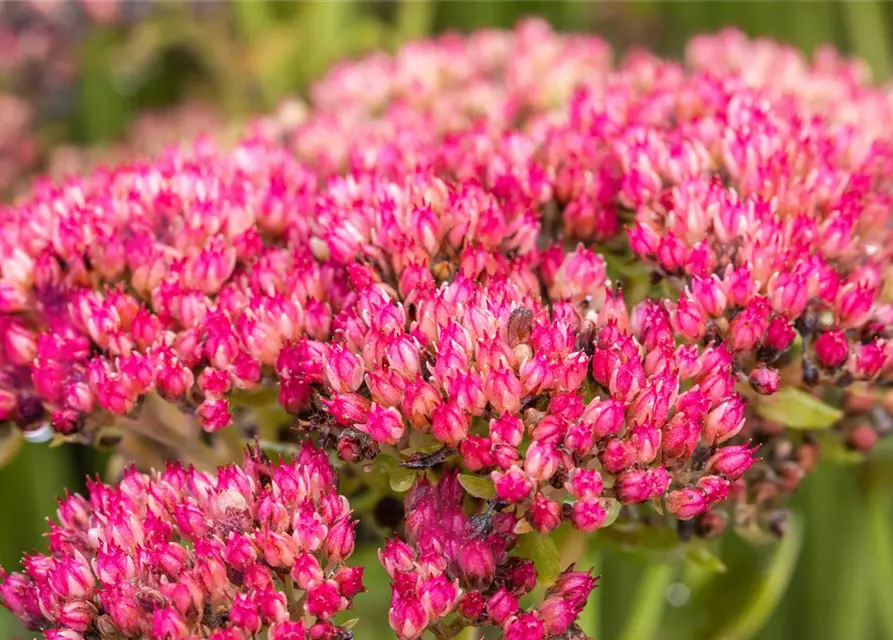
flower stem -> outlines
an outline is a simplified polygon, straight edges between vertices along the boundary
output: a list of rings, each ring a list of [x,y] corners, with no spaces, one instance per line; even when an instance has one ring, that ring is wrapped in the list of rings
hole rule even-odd
[[[590,595],[586,605],[577,622],[588,637],[600,637],[600,626],[601,606],[600,589],[594,589]],[[596,538],[592,537],[580,561],[580,569],[587,569],[592,568],[593,575],[600,575],[602,562],[601,553]]]
[[[893,638],[893,609],[889,605],[889,598],[893,590],[893,536],[890,531],[893,531],[888,502],[881,487],[877,486],[877,482],[873,482],[869,494],[869,511],[868,515],[873,571],[875,580],[874,591],[877,606],[885,637]]]
[[[652,640],[660,624],[665,603],[665,593],[674,573],[672,565],[664,562],[647,565],[634,598],[632,610],[624,629],[620,636],[620,640]]]
[[[785,537],[775,551],[772,559],[766,568],[762,579],[753,591],[751,597],[738,614],[717,633],[712,636],[714,640],[746,640],[755,636],[765,624],[783,595],[794,571],[803,540],[803,524],[792,515],[789,521],[789,529]]]

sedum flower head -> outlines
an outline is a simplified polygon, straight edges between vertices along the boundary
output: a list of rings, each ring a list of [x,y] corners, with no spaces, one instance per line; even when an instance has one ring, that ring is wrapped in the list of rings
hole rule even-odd
[[[272,464],[259,454],[247,454],[243,466],[222,467],[213,475],[171,463],[165,470],[146,475],[130,469],[116,486],[91,482],[88,496],[72,495],[59,502],[58,523],[51,525],[48,555],[25,556],[22,573],[3,574],[0,595],[4,604],[34,630],[44,630],[49,638],[150,638],[160,640],[187,638],[246,638],[266,628],[271,638],[339,638],[339,629],[330,621],[335,614],[349,608],[353,597],[362,590],[362,569],[345,565],[354,548],[354,524],[347,499],[337,494],[334,472],[324,453],[307,445],[291,463]]]

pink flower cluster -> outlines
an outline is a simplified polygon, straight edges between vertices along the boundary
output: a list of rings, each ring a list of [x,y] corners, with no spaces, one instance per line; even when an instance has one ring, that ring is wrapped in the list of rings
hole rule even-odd
[[[466,497],[455,472],[447,472],[435,486],[423,477],[406,496],[406,540],[389,540],[379,554],[382,563],[392,580],[393,597],[388,620],[400,640],[416,640],[427,629],[432,629],[438,637],[450,637],[459,629],[466,627],[501,627],[506,640],[539,640],[570,637],[566,634],[580,631],[574,623],[597,583],[590,573],[567,570],[550,586],[544,599],[536,609],[524,611],[518,600],[531,591],[537,583],[537,573],[532,561],[508,554],[518,541],[514,531],[518,520],[509,513],[485,512],[469,517],[462,506]],[[448,624],[445,619],[455,612],[456,616]]]
[[[394,580],[393,627],[410,639],[458,608],[460,620],[503,627],[507,637],[527,640],[565,634],[593,585],[573,571],[555,587],[562,603],[523,613],[511,604],[525,589],[501,576],[499,567],[529,572],[505,557],[517,527],[549,533],[566,520],[582,531],[598,530],[619,508],[649,502],[701,527],[725,498],[764,505],[769,476],[791,489],[816,456],[785,439],[783,429],[749,412],[784,385],[883,386],[893,374],[890,237],[886,220],[893,188],[893,100],[861,77],[858,66],[822,51],[812,66],[791,50],[729,33],[693,40],[686,65],[637,52],[613,67],[608,46],[594,37],[557,35],[540,22],[525,22],[513,31],[444,37],[340,67],[317,85],[307,112],[286,111],[258,123],[251,137],[227,151],[199,141],[193,148],[36,188],[29,198],[0,210],[0,417],[29,432],[47,427],[89,443],[111,422],[157,439],[162,451],[182,455],[178,443],[244,437],[252,424],[237,404],[279,404],[308,433],[348,462],[363,463],[384,452],[412,469],[428,469],[452,458],[497,496],[487,512],[468,519],[452,475],[434,489],[423,482],[409,496],[407,544],[390,542],[382,557]],[[279,557],[299,585],[328,584],[305,602],[322,621],[347,602],[359,584],[299,567],[286,541]],[[37,627],[69,602],[52,588],[47,561],[39,560],[28,578],[6,581],[48,599],[6,596],[9,605]],[[871,400],[858,411],[878,423],[849,429],[860,450],[868,449],[881,424],[893,424],[883,405]],[[197,511],[184,505],[172,531],[200,527],[211,506],[192,494]],[[303,534],[289,536],[265,523],[253,548]],[[757,465],[749,435],[765,442],[773,458]],[[332,528],[325,500],[308,517]],[[164,437],[165,420],[178,422],[180,441]],[[487,547],[464,561],[457,548]],[[146,498],[136,513],[154,513],[155,501]],[[131,473],[118,493],[144,477]],[[176,610],[186,625],[202,622]],[[133,561],[155,563],[148,551]]]
[[[247,454],[244,465],[218,468],[216,476],[172,464],[162,472],[148,475],[129,470],[117,486],[91,482],[88,499],[76,494],[62,500],[49,536],[50,554],[24,557],[24,573],[2,574],[1,601],[33,630],[44,630],[48,639],[120,638],[244,640],[267,628],[270,640],[339,640],[343,631],[330,620],[335,614],[350,607],[353,596],[362,591],[362,567],[348,567],[344,563],[354,550],[354,521],[346,498],[337,494],[335,474],[323,452],[307,446],[289,463],[271,465],[257,453]]]

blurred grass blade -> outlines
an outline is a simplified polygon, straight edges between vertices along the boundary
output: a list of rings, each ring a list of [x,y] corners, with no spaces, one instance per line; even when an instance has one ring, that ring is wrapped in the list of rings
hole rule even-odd
[[[666,600],[665,594],[674,573],[673,566],[668,563],[654,563],[647,566],[640,579],[640,583],[637,589],[625,628],[620,636],[620,640],[652,640],[655,636],[656,632],[660,625]]]
[[[885,495],[879,487],[875,486],[871,491],[869,498],[869,514],[870,549],[874,579],[874,587],[877,609],[879,613],[884,633],[882,637],[893,638],[893,570],[893,521],[890,517],[890,509]]]
[[[419,38],[429,34],[434,22],[436,6],[432,0],[402,0],[399,4],[396,21],[396,32],[398,39],[402,41]]]
[[[275,18],[271,7],[266,0],[236,0],[231,5],[237,24],[248,41],[252,42],[263,37],[275,22]]]
[[[887,23],[884,17],[884,8],[882,2],[875,0],[860,2],[841,2],[839,6],[842,10],[850,48],[854,54],[865,59],[871,67],[875,79],[884,80],[889,76],[891,71],[890,52],[888,45]]]
[[[803,526],[799,519],[792,514],[789,531],[777,549],[762,578],[741,610],[726,626],[713,636],[713,640],[747,640],[755,637],[768,620],[782,597],[793,574],[803,541]]]
[[[586,605],[578,620],[580,626],[587,636],[596,638],[601,637],[600,626],[601,609],[600,594],[600,589],[596,588],[590,595]],[[596,537],[590,537],[588,547],[577,565],[578,570],[584,570],[592,569],[592,574],[596,576],[600,575],[602,563],[601,552]]]

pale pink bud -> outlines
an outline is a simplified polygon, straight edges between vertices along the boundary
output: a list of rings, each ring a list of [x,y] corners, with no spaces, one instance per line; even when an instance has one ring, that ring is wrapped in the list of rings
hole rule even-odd
[[[714,446],[735,436],[742,428],[744,424],[744,413],[746,402],[739,396],[735,395],[723,401],[714,409],[708,413],[704,421],[703,436],[708,445]]]
[[[697,489],[691,488],[686,488],[671,492],[666,499],[666,503],[668,510],[681,520],[688,520],[706,511],[709,505],[703,492]]]
[[[533,480],[537,482],[542,482],[547,481],[558,471],[559,459],[557,451],[551,444],[546,444],[540,441],[534,441],[529,447],[526,454],[524,468],[528,476]]]
[[[396,445],[401,440],[405,433],[405,427],[400,413],[394,407],[383,407],[373,403],[369,411],[366,423],[357,425],[357,429],[364,432],[378,442],[383,444]]]
[[[337,393],[343,393],[354,392],[362,385],[365,371],[362,358],[339,345],[334,345],[330,351],[325,368],[326,377],[330,386]]]
[[[471,418],[467,413],[451,402],[447,402],[435,407],[432,416],[432,433],[436,439],[449,446],[455,447],[468,435]]]
[[[399,640],[416,640],[421,638],[430,621],[430,616],[419,599],[413,596],[402,596],[394,595],[389,612],[389,624],[396,634]]]

